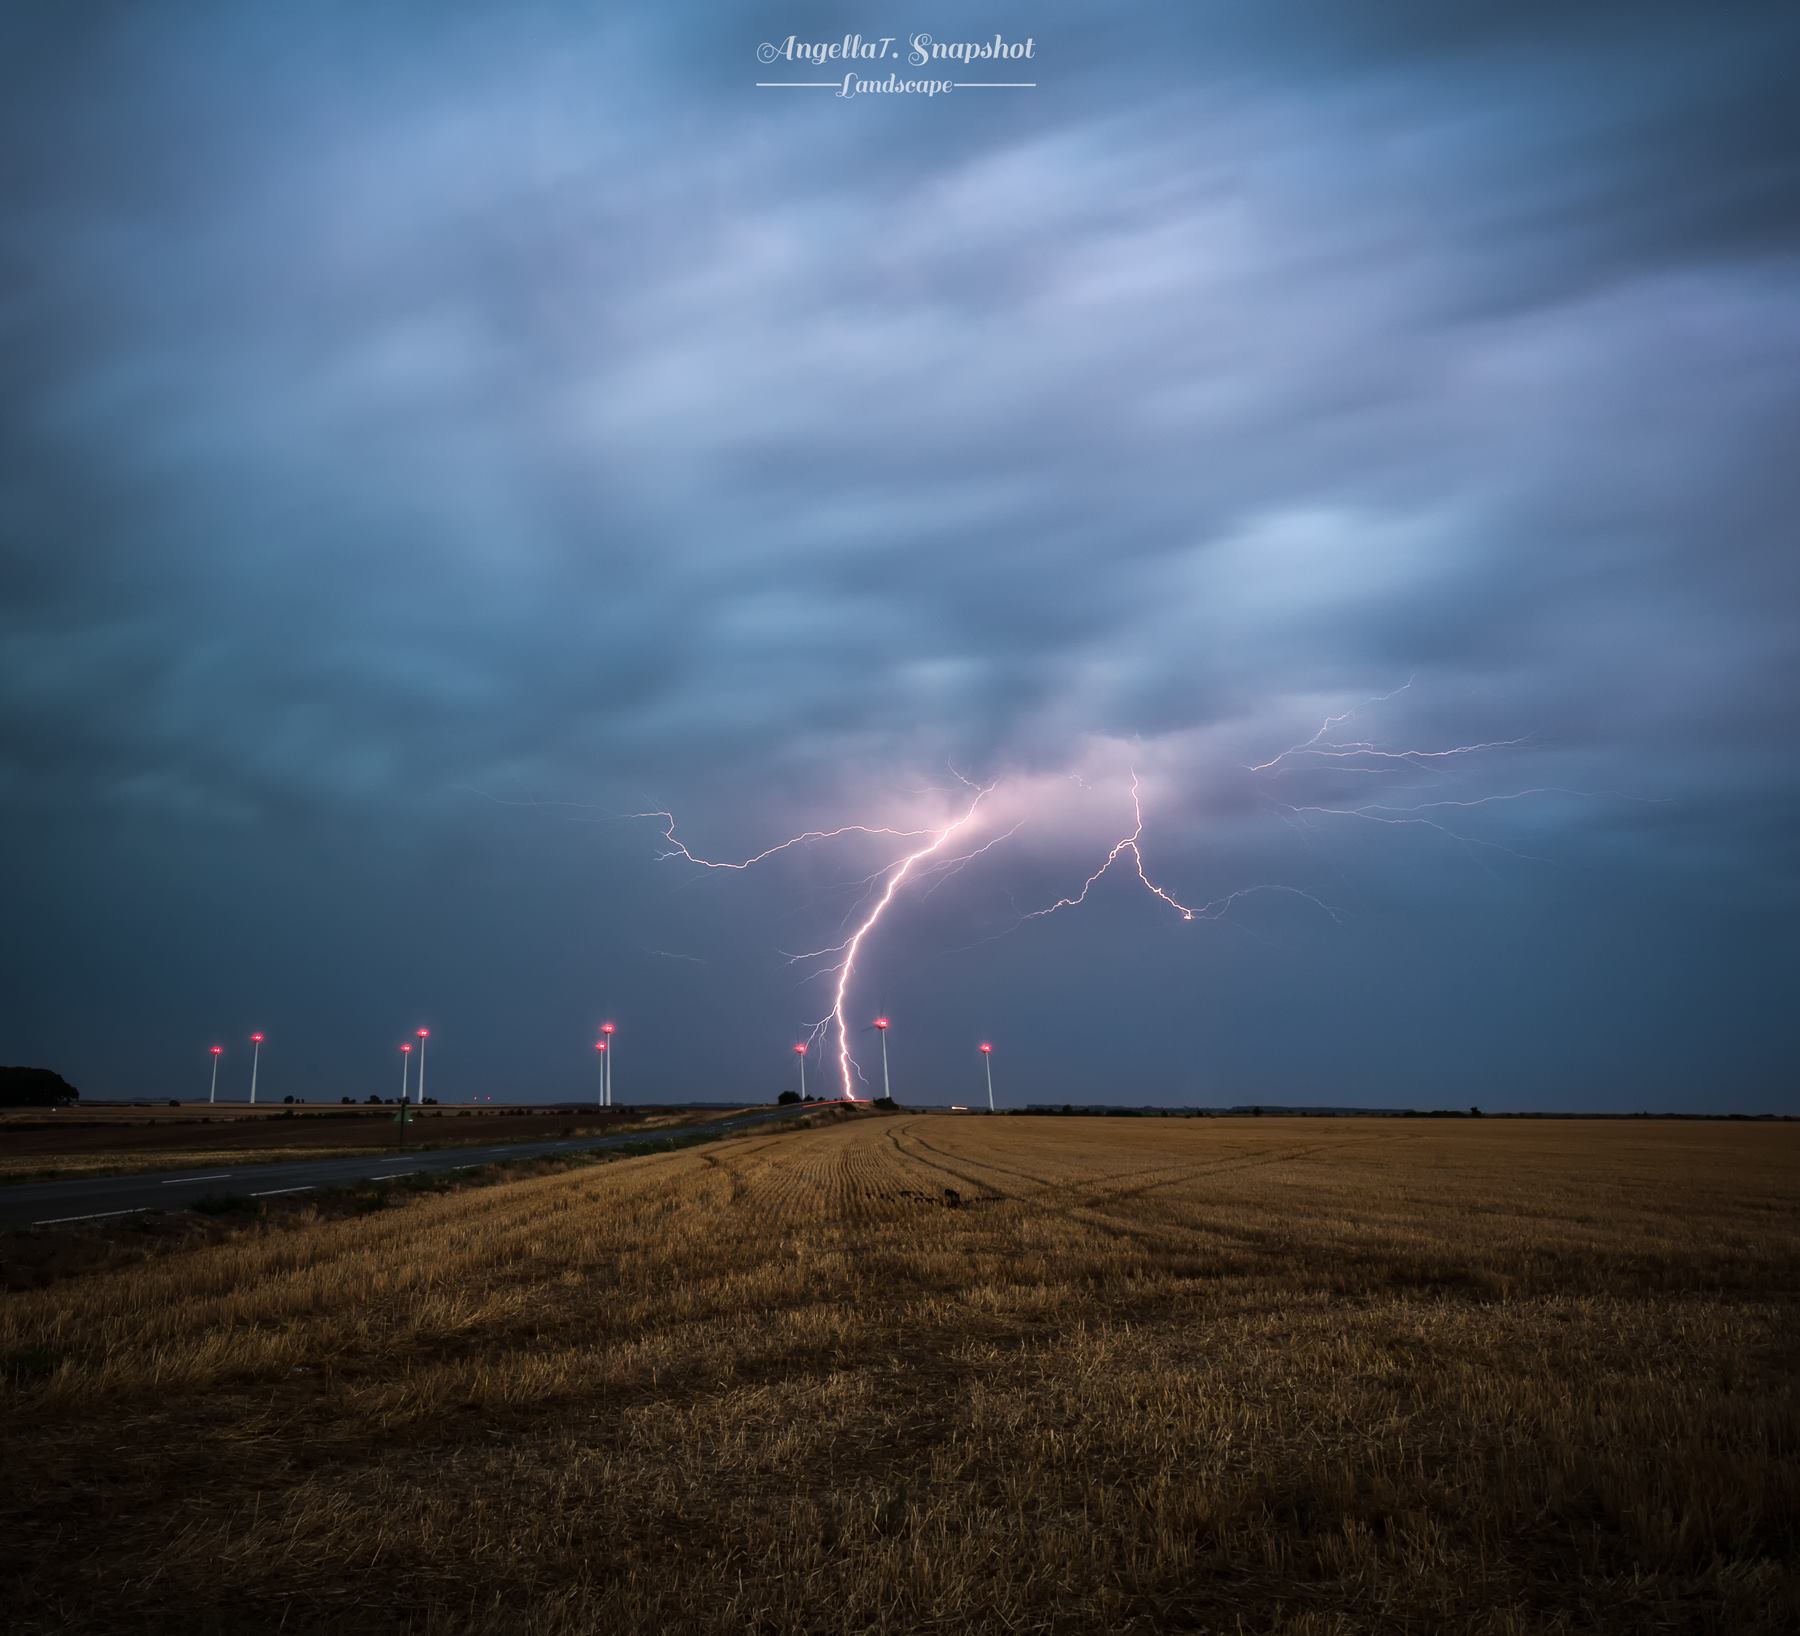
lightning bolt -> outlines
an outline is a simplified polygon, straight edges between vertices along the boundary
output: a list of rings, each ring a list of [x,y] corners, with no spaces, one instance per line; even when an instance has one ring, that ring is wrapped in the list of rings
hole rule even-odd
[[[675,834],[676,820],[672,813],[660,810],[618,815],[624,818],[663,820],[665,826],[663,834],[671,849],[659,854],[659,861],[679,858],[711,870],[743,871],[781,852],[815,841],[834,839],[849,835],[881,836],[910,839],[933,832],[926,830],[903,830],[890,827],[851,824],[827,831],[809,831],[784,840],[740,861],[711,860],[694,854]]]
[[[1305,753],[1320,743],[1331,729],[1350,719],[1369,706],[1390,701],[1411,688],[1417,677],[1410,677],[1406,683],[1386,694],[1374,696],[1335,716],[1327,716],[1311,738],[1292,746],[1266,761],[1249,767],[1248,771],[1259,772],[1271,770],[1288,757]]]
[[[1180,901],[1147,874],[1142,847],[1144,821],[1138,774],[1132,769],[1130,791],[1135,823],[1131,832],[1114,843],[1100,867],[1088,877],[1074,897],[1064,897],[1051,904],[1020,916],[1017,925],[1083,904],[1089,892],[1123,854],[1130,852],[1138,881],[1152,895],[1177,912],[1184,922],[1221,918],[1238,900],[1262,892],[1294,894],[1312,903],[1335,920],[1342,920],[1342,913],[1309,892],[1284,884],[1264,883],[1242,888],[1203,905],[1190,906]]]
[[[1368,707],[1389,701],[1410,690],[1414,677],[1401,687],[1366,700],[1338,714],[1326,716],[1312,736],[1245,770],[1253,774],[1297,774],[1331,765],[1333,772],[1380,776],[1411,769],[1441,777],[1449,776],[1443,764],[1531,743],[1529,737],[1474,742],[1437,748],[1393,747],[1368,739],[1355,740],[1332,738],[1333,731]],[[1461,844],[1474,856],[1475,847],[1492,849],[1527,862],[1548,863],[1479,835],[1468,834],[1427,813],[1447,809],[1468,809],[1549,794],[1579,795],[1583,793],[1542,786],[1460,800],[1429,801],[1406,805],[1378,802],[1344,806],[1270,800],[1285,822],[1306,827],[1312,817],[1332,817],[1400,827],[1429,828]]]
[[[675,814],[663,808],[615,816],[658,822],[666,847],[660,860],[681,860],[704,870],[742,872],[793,849],[850,836],[918,844],[852,884],[863,889],[835,944],[785,956],[790,964],[819,963],[806,980],[829,980],[831,1007],[809,1027],[808,1043],[817,1043],[835,1033],[836,1056],[843,1097],[852,1101],[861,1073],[850,1048],[849,1002],[861,957],[906,883],[936,876],[927,894],[1017,833],[1023,820],[962,851],[950,849],[957,837],[971,838],[998,783],[979,784],[950,767],[959,784],[972,793],[955,817],[935,826],[913,828],[861,823],[799,833],[743,858],[721,859],[698,855],[678,835]],[[1364,710],[1396,698],[1414,686],[1408,683],[1325,718],[1311,736],[1243,770],[1257,780],[1324,771],[1449,776],[1443,765],[1530,743],[1523,737],[1435,747],[1412,747],[1336,737],[1337,730]],[[1310,892],[1278,881],[1249,885],[1203,903],[1188,903],[1151,875],[1145,856],[1146,817],[1140,780],[1135,766],[1130,771],[1131,828],[1116,839],[1078,889],[1038,909],[1020,914],[1011,927],[979,942],[992,942],[1031,921],[1083,906],[1095,886],[1127,856],[1140,887],[1185,923],[1223,920],[1237,903],[1256,894],[1284,894],[1301,898],[1338,922],[1343,912]],[[1390,801],[1341,806],[1267,798],[1275,813],[1304,836],[1319,817],[1433,829],[1469,847],[1509,847],[1454,829],[1442,814],[1550,795],[1587,796],[1558,786],[1536,786],[1505,793],[1404,804]],[[1073,771],[1063,775],[1086,791],[1093,786]]]
[[[875,903],[842,948],[843,957],[836,969],[837,980],[830,1014],[815,1027],[815,1037],[828,1021],[836,1024],[840,1078],[846,1099],[853,1099],[851,1059],[845,1005],[858,954],[913,867],[939,851],[952,837],[970,824],[993,786],[980,787],[962,816],[936,833],[928,844],[905,856],[889,870],[886,885]]]
[[[1358,763],[1348,771],[1380,771],[1385,769],[1360,765],[1369,761],[1401,763],[1425,768],[1434,763],[1525,745],[1528,737],[1457,745],[1439,749],[1389,748],[1368,740],[1335,740],[1327,737],[1333,729],[1352,719],[1365,709],[1389,701],[1412,689],[1414,677],[1401,687],[1366,700],[1336,715],[1327,716],[1311,737],[1284,750],[1269,759],[1245,768],[1252,773],[1303,771],[1305,766],[1321,761]],[[1291,758],[1311,758],[1300,767],[1284,767]]]
[[[698,855],[677,836],[675,814],[661,808],[618,816],[659,821],[667,847],[658,860],[680,859],[708,870],[745,871],[783,852],[811,843],[853,836],[926,841],[857,883],[877,890],[871,902],[865,898],[858,922],[843,940],[831,946],[787,955],[789,964],[836,959],[813,976],[834,979],[831,1008],[809,1027],[809,1044],[835,1030],[839,1074],[844,1098],[855,1100],[854,1081],[861,1077],[851,1053],[847,1007],[860,953],[908,878],[941,870],[939,883],[1018,832],[1017,823],[964,854],[940,856],[953,838],[969,830],[995,785],[978,785],[952,769],[959,782],[975,793],[957,817],[939,827],[906,829],[887,825],[849,824],[828,830],[809,830],[783,840],[741,859],[717,859]]]
[[[1026,920],[1039,918],[1066,908],[1076,907],[1084,902],[1090,889],[1106,874],[1121,855],[1129,851],[1132,855],[1138,876],[1146,889],[1178,911],[1184,920],[1193,921],[1197,911],[1182,904],[1150,880],[1145,871],[1140,842],[1144,825],[1138,777],[1134,768],[1131,774],[1131,797],[1135,818],[1134,830],[1115,843],[1100,866],[1084,882],[1075,896],[1062,898],[1045,908],[1033,911],[1021,918]]]

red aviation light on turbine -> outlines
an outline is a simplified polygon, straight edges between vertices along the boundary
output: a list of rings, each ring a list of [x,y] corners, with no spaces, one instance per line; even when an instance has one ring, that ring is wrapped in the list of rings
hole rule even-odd
[[[414,1046],[409,1042],[404,1042],[400,1048],[403,1053],[410,1053]]]
[[[260,1043],[264,1041],[265,1036],[260,1033],[253,1033],[250,1037],[253,1043]]]
[[[216,1056],[222,1054],[222,1046],[214,1045],[216,1046],[211,1047],[211,1054]]]
[[[616,1032],[616,1024],[609,1022],[602,1023],[600,1032],[604,1035],[609,1036]]]
[[[797,1042],[792,1048],[797,1055],[804,1056],[807,1054],[808,1046],[806,1042]]]
[[[979,1049],[982,1054],[992,1054],[993,1047],[991,1043],[984,1042],[980,1044]]]
[[[885,1030],[889,1028],[890,1024],[890,1019],[885,1016],[879,1016],[874,1021],[873,1026],[879,1030]]]
[[[418,1037],[422,1039],[427,1038],[430,1032],[428,1028],[421,1028],[416,1031]]]
[[[603,1040],[596,1042],[595,1049],[600,1052],[605,1052],[607,1048],[607,1042]]]

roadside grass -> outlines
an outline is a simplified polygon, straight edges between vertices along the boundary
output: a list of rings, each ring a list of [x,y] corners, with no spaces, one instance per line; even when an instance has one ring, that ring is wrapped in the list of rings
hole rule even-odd
[[[197,1149],[192,1150],[13,1156],[0,1154],[0,1185],[29,1182],[222,1167],[244,1167],[332,1157],[355,1157],[389,1152],[391,1147],[364,1144],[339,1147],[283,1147],[245,1150]]]
[[[0,1529],[12,1548],[0,1587],[12,1629],[459,1631],[1269,1631],[1295,1636],[1388,1632],[1777,1632],[1800,1628],[1800,1143],[1793,1127],[1254,1121],[1068,1121],[867,1114],[440,1191],[401,1178],[367,1211],[309,1195],[262,1220],[0,1301],[0,1420],[12,1483],[0,1487]]]
[[[0,1185],[168,1171],[261,1165],[330,1157],[359,1157],[393,1152],[399,1148],[398,1129],[392,1118],[357,1117],[335,1131],[321,1130],[327,1116],[312,1114],[316,1139],[305,1145],[170,1148],[141,1145],[141,1131],[130,1127],[87,1134],[106,1144],[81,1151],[11,1153],[0,1150]],[[470,1110],[429,1108],[409,1119],[406,1152],[425,1152],[620,1133],[624,1130],[661,1131],[732,1116],[732,1110],[623,1111],[601,1122],[574,1112],[552,1117],[533,1115],[529,1132],[502,1116],[474,1114],[478,1127],[446,1123]],[[269,1122],[245,1133],[249,1138],[280,1134]],[[369,1141],[378,1130],[386,1140]]]
[[[422,1170],[267,1195],[231,1188],[207,1194],[188,1207],[146,1211],[0,1233],[0,1291],[41,1288],[69,1277],[139,1264],[154,1256],[231,1236],[263,1223],[278,1231],[326,1219],[386,1210],[420,1194],[450,1193],[530,1176],[541,1176],[732,1139],[709,1131],[686,1133],[677,1127],[664,1134],[600,1149],[502,1159],[438,1170]],[[855,1114],[835,1109],[806,1113],[780,1122],[780,1129],[801,1129]]]

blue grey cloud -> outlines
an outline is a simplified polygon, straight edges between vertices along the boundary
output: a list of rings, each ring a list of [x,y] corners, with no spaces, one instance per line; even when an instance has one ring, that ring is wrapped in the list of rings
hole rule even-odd
[[[1766,7],[1487,7],[1282,7],[928,10],[906,27],[1036,35],[1038,90],[920,102],[753,89],[758,40],[845,32],[838,7],[669,9],[628,19],[547,3],[523,9],[177,6],[13,15],[5,25],[0,242],[0,779],[11,855],[46,943],[11,953],[5,1035],[94,1089],[174,1088],[199,1036],[282,1023],[298,1088],[358,1076],[416,1010],[443,1032],[445,1088],[570,1093],[599,1007],[631,1012],[645,1094],[758,1091],[817,997],[775,951],[820,942],[878,857],[852,851],[696,885],[620,812],[673,803],[718,853],[749,853],[795,827],[878,820],[957,767],[1034,792],[1019,841],[897,909],[858,994],[912,1019],[912,1067],[933,1092],[957,1083],[965,1034],[1000,1033],[1032,1094],[1620,1106],[1779,1105],[1785,1056],[1774,983],[1795,953],[1793,432],[1800,134],[1781,75],[1797,26]],[[1342,910],[1254,898],[1220,926],[1175,925],[1111,880],[1075,915],[981,941],[1081,880],[1120,831],[1104,808],[1062,811],[1055,779],[1136,759],[1155,773],[1157,868],[1202,899],[1280,881]],[[1358,720],[1387,744],[1524,741],[1441,774],[1381,783],[1392,804],[1546,791],[1457,814],[1458,834],[1294,810],[1367,805],[1368,777],[1342,765],[1251,778],[1251,764],[1412,676],[1411,688]]]

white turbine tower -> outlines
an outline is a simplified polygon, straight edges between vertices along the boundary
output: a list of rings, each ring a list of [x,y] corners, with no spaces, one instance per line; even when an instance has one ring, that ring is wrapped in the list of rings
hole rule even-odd
[[[887,1033],[891,1021],[885,1014],[875,1019],[874,1026],[880,1034],[882,1048],[884,1100],[892,1101],[889,1074],[887,1043]]]

